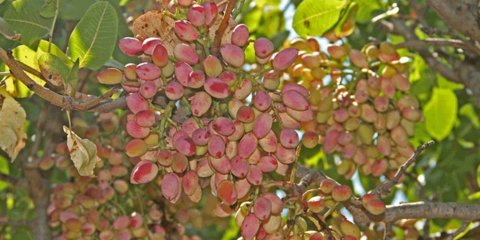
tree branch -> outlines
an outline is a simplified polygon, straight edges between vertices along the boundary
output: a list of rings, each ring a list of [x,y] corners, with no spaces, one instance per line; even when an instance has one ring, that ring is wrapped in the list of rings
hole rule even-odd
[[[455,30],[470,37],[476,41],[480,43],[480,30],[478,14],[478,9],[479,5],[477,0],[427,0],[427,2],[436,12],[444,21],[450,28]]]
[[[419,53],[428,65],[443,76],[448,79],[455,82],[460,82],[459,78],[452,68],[444,64],[431,54],[425,46],[416,45],[412,45],[408,48]],[[405,41],[419,41],[413,30],[407,27],[401,20],[397,19],[393,19],[389,22],[384,20],[378,22],[381,28],[391,33],[403,36],[405,39]]]
[[[426,38],[428,39],[418,40],[413,40],[415,39],[405,41],[396,45],[397,48],[423,49],[430,46],[439,47],[451,47],[465,49],[463,50],[468,50],[474,52],[478,55],[480,55],[480,49],[477,47],[467,42],[460,40],[456,39],[434,38]]]
[[[380,196],[383,194],[389,193],[389,192],[394,186],[398,184],[400,179],[404,174],[407,169],[415,162],[420,154],[430,146],[434,143],[434,141],[430,141],[418,147],[412,155],[397,171],[393,178],[385,181],[380,185],[375,188],[372,192],[378,196]]]
[[[15,78],[23,83],[31,90],[43,99],[54,105],[62,108],[66,110],[89,111],[99,111],[103,112],[110,111],[118,107],[125,107],[125,99],[109,100],[105,101],[101,98],[97,97],[93,97],[86,101],[75,99],[69,96],[62,95],[40,85],[30,78],[23,70],[15,59],[1,47],[0,49],[0,59],[9,67],[10,71]]]
[[[393,222],[402,219],[458,219],[468,221],[480,220],[480,203],[464,203],[452,202],[448,203],[432,202],[414,202],[412,203],[407,203],[387,206],[384,215],[383,221],[388,222]]]
[[[216,55],[217,55],[220,48],[222,37],[225,32],[226,28],[227,28],[230,17],[236,2],[236,0],[229,0],[226,9],[225,9],[223,18],[221,23],[220,24],[218,29],[217,29],[213,43],[212,53]]]
[[[350,211],[356,223],[363,224],[367,224],[373,222],[383,222],[390,223],[402,219],[458,219],[466,221],[474,221],[480,219],[480,203],[460,203],[454,202],[450,203],[432,202],[422,202],[406,203],[387,206],[383,215],[373,215],[369,213],[362,207],[357,202],[358,199],[354,198],[350,201],[344,203],[345,207]],[[297,167],[296,177],[305,180],[303,181],[309,180],[311,184],[319,185],[321,181],[328,178],[325,174],[298,164]]]

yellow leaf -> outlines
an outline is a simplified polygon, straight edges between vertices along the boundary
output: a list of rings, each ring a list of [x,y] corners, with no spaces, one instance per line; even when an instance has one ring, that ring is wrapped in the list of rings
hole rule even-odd
[[[0,148],[8,154],[12,161],[14,161],[18,154],[25,146],[27,137],[24,131],[24,126],[26,122],[26,113],[20,104],[6,92],[2,91],[0,94],[3,98],[3,103],[1,104],[0,117]]]
[[[78,172],[82,176],[94,176],[94,170],[96,163],[101,160],[97,155],[97,149],[95,143],[87,139],[82,139],[70,129],[65,126],[63,128],[65,133],[67,134],[67,146],[70,153],[70,157],[74,164]]]

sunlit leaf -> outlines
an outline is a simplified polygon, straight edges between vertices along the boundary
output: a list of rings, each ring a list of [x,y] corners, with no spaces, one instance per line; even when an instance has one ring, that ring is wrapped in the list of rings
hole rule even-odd
[[[67,127],[65,125],[63,128],[65,133],[67,134],[67,145],[70,153],[70,157],[74,164],[78,172],[82,176],[94,176],[94,170],[96,163],[101,160],[97,155],[97,149],[95,144],[89,140],[80,138],[77,134]]]
[[[355,30],[356,16],[359,9],[359,5],[354,2],[352,2],[348,7],[345,14],[341,17],[341,19],[337,24],[335,28],[335,35],[340,38],[343,37],[349,36]]]
[[[38,65],[37,58],[37,52],[36,52],[25,45],[21,45],[13,49],[13,56],[19,61],[38,71],[40,70]],[[7,92],[11,95],[16,98],[22,98],[29,97],[32,93],[23,83],[19,81],[12,77],[8,77],[6,80],[6,86]],[[46,83],[42,79],[35,76],[33,74],[27,73],[29,77],[40,85],[44,85]]]
[[[257,28],[257,32],[261,35],[271,38],[278,33],[284,29],[284,23],[285,21],[284,16],[284,12],[281,10],[277,8],[270,8],[267,10],[262,12],[262,18],[261,25]]]
[[[115,47],[117,37],[118,19],[115,10],[108,2],[101,1],[91,5],[91,6],[82,18],[71,34],[69,42],[69,55],[73,60],[80,59],[80,68],[84,67],[96,70],[102,66],[111,56]]]
[[[57,86],[61,86],[66,79],[68,74],[70,71],[69,67],[58,57],[49,53],[45,52],[38,55],[38,64],[41,72],[44,77]]]
[[[257,30],[261,21],[262,15],[262,11],[260,8],[256,7],[254,8],[249,10],[247,15],[245,16],[243,20],[244,22],[248,27],[251,32],[253,32]]]
[[[442,76],[440,74],[436,74],[437,84],[439,88],[456,90],[459,89],[464,89],[464,85],[462,84],[453,82],[446,79]]]
[[[10,171],[8,161],[2,156],[0,156],[0,173],[6,174],[8,175]],[[0,191],[6,188],[7,187],[7,183],[0,180]]]
[[[45,40],[40,40],[37,50],[38,53],[43,52],[47,52],[52,54],[60,58],[63,62],[69,64],[67,65],[71,65],[71,61],[72,62],[68,57],[55,43],[51,43]]]
[[[305,36],[309,35],[314,36],[319,36],[323,34],[330,29],[336,24],[340,17],[342,11],[347,5],[348,1],[344,0],[331,0],[327,1],[321,0],[304,0],[298,7],[293,18],[293,27],[297,33],[301,36]]]
[[[424,111],[426,126],[428,133],[437,140],[441,140],[448,136],[452,130],[456,120],[457,116],[457,98],[455,94],[452,90],[448,89],[444,89],[436,88],[433,92],[432,96],[429,102],[424,106]]]
[[[0,93],[3,99],[1,106],[0,113],[0,148],[7,153],[11,160],[11,162],[15,160],[18,154],[25,146],[27,137],[24,129],[26,121],[26,113],[20,104],[6,92],[2,91]]]

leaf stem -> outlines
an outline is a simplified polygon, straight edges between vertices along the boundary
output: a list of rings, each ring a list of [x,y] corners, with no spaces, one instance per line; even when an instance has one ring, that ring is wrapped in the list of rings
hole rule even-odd
[[[49,38],[48,52],[50,53],[51,49],[52,42],[53,40],[53,36],[56,23],[57,18],[59,14],[60,2],[62,0],[56,0],[56,7],[54,16],[51,28],[50,27]]]

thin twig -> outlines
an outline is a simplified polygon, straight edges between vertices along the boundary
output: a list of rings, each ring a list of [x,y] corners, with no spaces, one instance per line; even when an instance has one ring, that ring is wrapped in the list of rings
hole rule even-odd
[[[216,32],[213,44],[212,53],[216,55],[217,55],[220,48],[222,38],[228,25],[228,23],[230,19],[231,14],[234,8],[236,0],[230,0],[224,12],[224,15],[222,21],[219,26],[219,27]]]
[[[458,229],[447,237],[446,240],[452,240],[454,239],[466,230],[470,224],[470,222],[464,222]]]
[[[56,0],[55,9],[54,17],[52,23],[49,33],[49,41],[48,52],[52,51],[51,50],[51,46],[53,43],[53,36],[57,19],[59,14],[60,8],[60,0]]]
[[[420,154],[434,143],[434,141],[430,141],[418,147],[409,159],[398,169],[396,173],[392,179],[387,180],[380,185],[375,188],[372,192],[378,196],[382,196],[381,195],[389,192],[391,188],[392,188],[397,184],[398,184],[400,179],[404,174],[407,169],[415,162]]]

